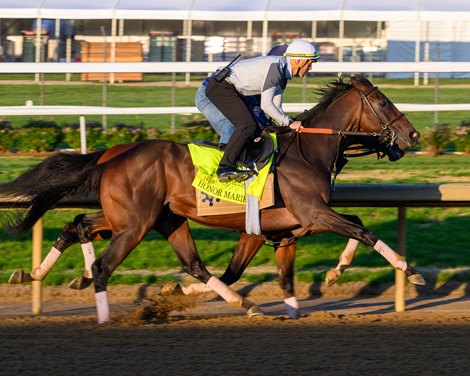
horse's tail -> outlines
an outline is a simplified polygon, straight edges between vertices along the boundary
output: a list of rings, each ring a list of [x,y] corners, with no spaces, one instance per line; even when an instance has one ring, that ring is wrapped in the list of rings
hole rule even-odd
[[[10,234],[21,234],[30,229],[35,223],[39,219],[61,199],[67,196],[83,197],[92,194],[98,194],[101,175],[104,165],[95,165],[105,150],[89,154],[67,153],[59,153],[47,158],[40,163],[32,167],[12,182],[0,184],[0,196],[17,199],[25,199],[31,203],[31,207],[26,214],[16,213],[12,216],[2,213],[0,217],[0,225],[6,228]]]

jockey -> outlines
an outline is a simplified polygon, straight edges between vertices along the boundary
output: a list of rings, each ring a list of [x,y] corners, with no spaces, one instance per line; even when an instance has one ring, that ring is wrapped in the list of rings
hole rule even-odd
[[[302,126],[299,121],[294,121],[282,111],[282,94],[289,80],[293,77],[304,77],[319,57],[316,47],[308,41],[299,39],[291,43],[287,48],[283,56],[263,56],[240,61],[229,68],[221,71],[226,74],[215,74],[210,78],[205,91],[207,97],[218,110],[234,125],[235,129],[227,145],[217,171],[219,181],[224,182],[232,180],[241,181],[249,177],[247,172],[236,169],[238,159],[249,138],[255,135],[259,125],[243,99],[244,96],[261,95],[260,108],[270,117],[281,126],[287,126],[294,130],[298,131]]]
[[[211,77],[209,77],[204,80],[202,84],[198,89],[195,98],[195,104],[199,111],[203,114],[220,137],[219,144],[219,148],[224,149],[228,143],[232,134],[235,130],[235,126],[231,123],[207,97],[205,91],[208,83]],[[272,122],[266,116],[260,107],[260,103],[261,95],[255,95],[251,96],[244,96],[243,99],[245,103],[255,117],[260,127],[263,128],[267,125],[271,125]],[[286,45],[276,45],[268,52],[268,56],[283,56],[288,46]]]

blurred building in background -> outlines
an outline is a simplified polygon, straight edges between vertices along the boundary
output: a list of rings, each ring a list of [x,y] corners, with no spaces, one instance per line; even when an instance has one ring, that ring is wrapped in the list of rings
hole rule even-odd
[[[229,61],[239,53],[246,57],[265,54],[273,45],[287,43],[297,38],[305,38],[316,43],[323,61],[470,61],[470,1],[450,0],[443,3],[429,0],[396,0],[387,4],[350,0],[332,1],[300,0],[292,4],[277,0],[253,0],[249,2],[231,2],[227,5],[207,0],[177,0],[167,4],[142,0],[109,0],[98,2],[69,0],[61,2],[50,0],[23,0],[19,6],[17,0],[0,0],[0,61],[37,61],[36,44],[40,44],[39,61],[83,61],[82,46],[89,45],[83,43],[141,43],[140,61],[166,62],[171,61]],[[407,74],[389,74],[394,77],[403,76]],[[42,36],[37,37],[39,29]]]

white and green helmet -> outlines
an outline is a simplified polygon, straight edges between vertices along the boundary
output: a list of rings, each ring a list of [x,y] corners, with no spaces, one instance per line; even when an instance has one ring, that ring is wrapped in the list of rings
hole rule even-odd
[[[320,58],[320,57],[316,48],[313,44],[306,40],[299,39],[292,42],[288,47],[284,55],[285,56],[290,58],[308,60],[316,60]]]

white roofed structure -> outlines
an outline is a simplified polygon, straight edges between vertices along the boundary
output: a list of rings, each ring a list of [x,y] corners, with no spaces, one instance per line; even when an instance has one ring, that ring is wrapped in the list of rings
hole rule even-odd
[[[387,2],[379,2],[367,0],[331,0],[327,1],[299,0],[291,3],[284,0],[253,0],[249,1],[229,0],[216,2],[212,0],[176,0],[168,1],[126,0],[0,0],[0,18],[7,18],[81,19],[139,19],[171,20],[240,21],[307,21],[318,20],[376,21],[410,20],[414,21],[455,20],[470,21],[470,2],[466,0],[395,0]]]

